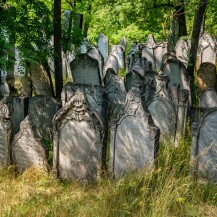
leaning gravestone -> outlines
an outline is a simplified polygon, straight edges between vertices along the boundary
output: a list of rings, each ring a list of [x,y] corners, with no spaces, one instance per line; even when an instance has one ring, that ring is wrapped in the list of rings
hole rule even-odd
[[[39,167],[45,170],[46,172],[48,169],[48,160],[47,162],[48,155],[48,151],[45,146],[41,138],[37,133],[37,130],[36,132],[33,124],[32,126],[29,116],[27,116],[23,122],[21,124],[20,130],[18,134],[14,137],[12,144],[12,152],[13,162],[16,166],[16,168],[19,172],[23,172],[31,167]]]
[[[132,89],[127,95],[125,104],[123,108],[119,113],[119,118],[112,121],[111,131],[110,148],[110,169],[113,177],[119,177],[128,172],[144,168],[153,167],[158,147],[159,133],[159,129],[153,124],[152,119],[150,113],[143,108],[141,99],[140,94],[137,90]]]
[[[100,70],[98,65],[98,61],[90,57],[86,54],[80,54],[76,56],[75,60],[73,60],[70,64],[71,72],[72,70],[73,81],[77,83],[83,83],[97,85],[101,85],[102,83],[100,74]]]
[[[149,112],[151,113],[154,123],[160,130],[160,140],[165,142],[169,140],[170,139],[174,139],[175,137],[177,120],[176,119],[176,111],[172,100],[170,96],[170,92],[168,86],[169,80],[169,76],[160,75],[156,77],[157,86],[155,94],[147,103]]]
[[[7,100],[7,104],[9,107],[11,111],[12,130],[12,134],[13,136],[19,132],[20,128],[20,123],[24,120],[28,113],[28,109],[29,99],[28,97],[22,97],[12,96],[14,97],[9,97]]]
[[[162,67],[163,74],[169,76],[170,80],[168,86],[171,87],[174,85],[172,84],[176,84],[180,85],[180,89],[185,89],[190,91],[189,82],[188,78],[187,77],[187,70],[183,63],[180,61],[176,59],[168,59],[164,64]]]
[[[89,57],[93,58],[93,59],[97,60],[98,64],[98,66],[100,73],[100,78],[102,82],[103,80],[103,68],[104,62],[103,57],[98,49],[94,47],[93,47],[89,49],[87,53]]]
[[[113,54],[117,58],[119,66],[120,69],[124,69],[125,67],[125,55],[124,48],[120,45],[113,45],[111,49],[111,54]]]
[[[217,121],[216,123],[217,115],[217,109],[215,108],[210,108],[212,109],[208,109],[204,114],[203,112],[203,116],[199,121],[199,122],[194,124],[192,130],[192,141],[191,162],[191,174],[198,177],[201,177],[214,182],[217,182]]]
[[[155,39],[154,39],[153,35],[150,34],[148,37],[148,42],[144,44],[141,44],[142,48],[142,56],[146,58],[147,60],[147,61],[151,62],[154,70],[158,71],[160,70],[162,58],[165,53],[167,53],[167,42],[156,43]]]
[[[214,38],[212,38],[212,36],[207,33],[204,33],[201,38],[199,42],[198,53],[198,60],[199,60],[198,64],[200,67],[200,64],[205,62],[209,62],[215,65],[216,63],[216,42]]]
[[[109,57],[108,57],[106,62],[104,66],[103,73],[104,79],[107,73],[107,70],[113,71],[113,74],[116,74],[117,76],[119,68],[118,64],[118,60],[117,60],[116,56],[115,56],[112,54],[110,54]]]
[[[36,64],[31,64],[30,70],[31,72],[31,77],[34,93],[35,91],[35,95],[50,96],[52,96],[50,84],[49,79],[47,73],[44,69],[42,65]]]
[[[99,37],[98,35],[97,44],[98,48],[104,59],[104,61],[105,63],[108,57],[108,44],[109,46],[108,42],[108,38],[102,33],[100,33]]]
[[[178,60],[182,61],[185,66],[187,67],[188,59],[188,57],[190,45],[188,40],[185,40],[181,38],[177,41],[175,48],[176,55]]]
[[[210,88],[215,90],[216,88],[217,82],[216,73],[216,69],[214,64],[207,62],[201,64],[199,70],[198,69],[197,80],[197,85],[200,90],[205,90]]]
[[[60,109],[61,105],[56,100],[51,97],[41,96],[36,96],[31,98],[30,98],[29,102],[28,117],[29,115],[30,123],[34,126],[37,133],[42,139],[47,139],[51,141],[52,137],[52,120],[57,111]]]
[[[63,108],[55,115],[53,124],[54,128],[54,138],[53,142],[54,148],[54,156],[53,171],[59,178],[67,180],[75,179],[78,180],[96,180],[99,174],[101,168],[102,156],[102,144],[103,140],[104,128],[102,121],[100,117],[95,110],[94,110],[88,105],[86,100],[84,94],[78,89],[75,93],[67,102]]]
[[[207,89],[203,91],[202,90],[200,97],[200,107],[206,108],[210,108],[217,107],[217,94],[216,90],[212,89]]]
[[[10,112],[8,107],[4,102],[0,101],[0,170],[4,168],[10,164],[10,142],[11,138],[12,124],[10,118]]]

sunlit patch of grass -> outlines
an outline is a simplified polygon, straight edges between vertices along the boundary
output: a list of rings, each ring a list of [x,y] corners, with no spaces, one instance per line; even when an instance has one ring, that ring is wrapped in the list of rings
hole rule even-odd
[[[37,168],[32,168],[21,174],[16,174],[13,167],[7,169],[0,172],[0,210],[1,216],[100,216],[165,216],[214,216],[217,212],[217,186],[210,184],[202,184],[193,180],[189,175],[190,145],[191,144],[190,137],[181,140],[179,145],[176,149],[172,143],[161,145],[159,150],[158,165],[157,167],[148,171],[144,169],[127,175],[117,180],[106,178],[102,178],[99,182],[95,183],[66,182],[55,180],[45,172]]]

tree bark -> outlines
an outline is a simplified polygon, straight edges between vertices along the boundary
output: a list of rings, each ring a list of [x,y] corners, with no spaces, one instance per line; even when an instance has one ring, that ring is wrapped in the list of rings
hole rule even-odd
[[[194,85],[194,73],[196,61],[198,45],[200,34],[201,28],[202,22],[203,24],[203,19],[205,12],[208,0],[200,0],[197,10],[195,14],[193,28],[191,39],[191,47],[189,55],[188,67],[187,68],[188,74],[190,78],[190,82],[192,94],[192,100],[193,106],[196,102],[196,99]]]
[[[61,0],[54,0],[54,40],[54,58],[55,84],[56,94],[56,98],[61,99],[61,93],[63,86],[62,66],[61,44]]]
[[[179,37],[185,36],[187,35],[187,31],[186,22],[185,13],[184,0],[180,0],[180,4],[176,7],[176,14],[177,12],[176,16],[178,17],[179,29]]]

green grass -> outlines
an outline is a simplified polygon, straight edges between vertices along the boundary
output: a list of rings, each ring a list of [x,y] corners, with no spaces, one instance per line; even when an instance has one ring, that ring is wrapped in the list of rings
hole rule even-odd
[[[217,212],[217,186],[192,180],[189,174],[190,144],[190,138],[187,137],[186,141],[182,140],[178,148],[174,148],[172,144],[168,144],[165,146],[161,146],[159,152],[158,167],[152,170],[146,171],[138,171],[128,175],[118,180],[113,180],[108,178],[104,178],[95,183],[61,182],[53,179],[42,171],[35,168],[30,169],[21,175],[15,173],[13,168],[9,168],[0,173],[0,210],[1,216],[78,216],[82,217],[89,216],[106,216],[110,217],[115,216],[119,217],[124,216],[152,216],[156,217],[179,216],[193,216],[197,217],[202,216],[216,216]]]

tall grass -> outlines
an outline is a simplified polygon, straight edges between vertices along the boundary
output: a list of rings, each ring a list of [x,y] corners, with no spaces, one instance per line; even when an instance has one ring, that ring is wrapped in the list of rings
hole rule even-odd
[[[106,216],[110,217],[115,216],[152,216],[156,217],[179,216],[217,216],[217,186],[206,183],[206,184],[195,181],[189,176],[190,144],[189,136],[187,139],[180,141],[179,147],[175,148],[172,143],[160,146],[158,162],[158,167],[148,171],[137,171],[117,180],[113,180],[108,178],[104,178],[96,183],[61,182],[53,179],[42,171],[35,168],[30,169],[21,175],[17,175],[12,168],[2,171],[0,175],[0,210],[1,216],[78,216],[82,217],[89,216]]]

